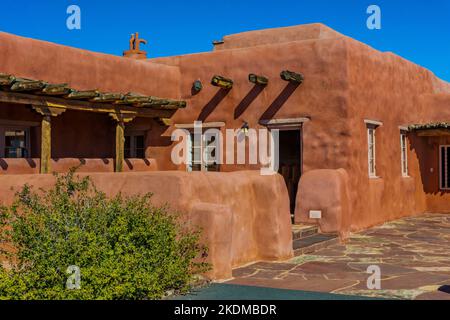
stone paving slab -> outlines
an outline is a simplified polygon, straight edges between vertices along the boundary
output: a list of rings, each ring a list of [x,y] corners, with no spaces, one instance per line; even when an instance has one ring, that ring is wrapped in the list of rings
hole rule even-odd
[[[422,300],[435,299],[450,300],[450,293],[443,292],[438,289],[450,284],[450,214],[426,214],[426,215],[410,217],[394,221],[351,236],[344,244],[333,245],[310,254],[302,255],[284,262],[260,262],[233,270],[233,280],[226,282],[231,284],[319,292],[325,292],[344,295],[404,299],[418,299]],[[371,290],[367,288],[367,280],[369,276],[366,269],[371,265],[378,265],[381,271],[381,290]]]

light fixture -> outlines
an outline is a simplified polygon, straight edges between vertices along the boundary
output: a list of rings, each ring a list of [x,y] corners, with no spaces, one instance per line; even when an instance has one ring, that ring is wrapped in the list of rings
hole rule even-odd
[[[249,129],[249,125],[245,120],[244,122],[240,129],[242,133],[244,133],[245,136],[248,136]]]

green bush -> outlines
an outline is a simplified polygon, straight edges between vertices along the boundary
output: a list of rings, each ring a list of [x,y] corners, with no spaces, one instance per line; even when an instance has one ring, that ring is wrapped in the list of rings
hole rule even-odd
[[[66,175],[58,176],[55,186],[50,190],[36,192],[26,185],[16,196],[15,204],[0,209],[0,238],[3,255],[7,255],[7,263],[0,270],[0,298],[5,299],[159,299],[169,290],[185,292],[196,275],[207,270],[208,266],[198,261],[197,257],[207,249],[199,245],[199,232],[185,229],[180,221],[179,215],[169,212],[166,207],[153,207],[150,201],[151,195],[124,197],[119,195],[109,200],[104,193],[97,191],[89,178],[76,178],[73,169]],[[80,289],[67,289],[66,284],[71,275],[67,272],[68,266],[77,266],[81,272]],[[7,244],[12,245],[14,253],[7,249]]]

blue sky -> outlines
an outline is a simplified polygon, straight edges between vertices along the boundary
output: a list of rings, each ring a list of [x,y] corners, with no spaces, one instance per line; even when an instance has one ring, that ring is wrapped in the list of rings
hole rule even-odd
[[[150,57],[164,56],[209,51],[212,47],[211,42],[225,35],[251,30],[270,28],[317,22],[323,23],[343,33],[383,51],[391,51],[428,68],[441,78],[450,81],[450,0],[314,0],[224,0],[220,1],[204,0],[188,1],[168,0],[164,1],[84,0],[23,0],[21,1],[2,1],[0,8],[0,30],[20,35],[49,41],[90,50],[119,55],[127,48],[130,34],[137,31],[150,43],[144,47],[148,52]],[[66,25],[66,8],[73,3],[81,7],[81,30],[67,30]],[[382,12],[382,30],[369,30],[366,26],[367,15],[366,10],[370,4],[378,5]]]

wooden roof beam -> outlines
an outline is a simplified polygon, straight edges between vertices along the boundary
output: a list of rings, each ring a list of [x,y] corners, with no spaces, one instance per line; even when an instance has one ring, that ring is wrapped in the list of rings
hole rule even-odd
[[[92,90],[82,91],[74,90],[69,94],[66,96],[65,97],[66,99],[79,100],[90,100],[100,95],[99,91],[95,89],[96,90]]]
[[[280,73],[281,80],[282,79],[293,83],[300,84],[304,81],[304,77],[303,74],[294,72],[287,70],[285,70]]]
[[[212,77],[211,83],[214,87],[215,86],[225,89],[232,89],[233,85],[233,80],[224,77],[222,76],[216,75]]]
[[[249,74],[248,78],[250,82],[256,85],[259,85],[264,86],[268,85],[269,79],[266,77],[259,75],[253,74]]]

